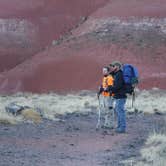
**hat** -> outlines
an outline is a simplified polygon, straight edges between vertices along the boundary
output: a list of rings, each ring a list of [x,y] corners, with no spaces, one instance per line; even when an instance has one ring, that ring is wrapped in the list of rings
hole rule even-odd
[[[114,61],[109,65],[112,66],[117,66],[121,68],[122,64],[122,63],[118,61]]]

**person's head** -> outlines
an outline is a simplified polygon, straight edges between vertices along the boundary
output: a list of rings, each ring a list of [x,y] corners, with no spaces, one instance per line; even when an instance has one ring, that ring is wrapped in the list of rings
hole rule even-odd
[[[121,62],[117,61],[113,61],[110,65],[110,69],[111,71],[116,72],[120,70],[122,66]]]
[[[109,74],[110,70],[109,67],[105,66],[106,67],[103,67],[102,71],[104,76],[110,75]]]

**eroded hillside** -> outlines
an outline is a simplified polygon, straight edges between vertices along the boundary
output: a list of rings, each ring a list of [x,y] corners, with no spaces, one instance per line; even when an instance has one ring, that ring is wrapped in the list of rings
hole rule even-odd
[[[83,90],[84,89],[96,90],[96,87],[99,85],[101,77],[101,68],[103,65],[107,65],[113,60],[119,60],[125,63],[130,63],[134,64],[138,67],[140,74],[140,83],[139,88],[144,88],[148,89],[154,87],[165,88],[166,76],[165,66],[166,58],[165,54],[166,50],[166,13],[164,12],[166,9],[166,3],[162,0],[156,2],[155,0],[134,1],[130,0],[123,1],[119,0],[110,0],[110,1],[93,13],[78,27],[71,30],[69,35],[66,35],[58,40],[53,40],[51,45],[48,46],[44,51],[37,54],[31,58],[7,72],[1,73],[0,82],[1,83],[0,90],[2,92],[10,92],[25,91],[38,92]]]
[[[69,34],[71,29],[75,28],[79,24],[86,19],[86,17],[96,10],[98,8],[104,5],[108,0],[90,0],[86,1],[78,0],[72,0],[68,1],[64,0],[12,0],[13,1],[5,0],[0,0],[0,62],[0,71],[5,71],[10,69],[23,62],[27,59],[46,48],[46,47],[52,43],[52,41],[57,39],[64,35]]]

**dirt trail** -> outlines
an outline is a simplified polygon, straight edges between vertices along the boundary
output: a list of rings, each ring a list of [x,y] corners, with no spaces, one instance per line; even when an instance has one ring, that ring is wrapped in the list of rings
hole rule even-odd
[[[144,143],[145,139],[152,130],[160,128],[163,124],[163,117],[159,115],[149,115],[137,114],[127,115],[128,129],[127,134],[117,134],[113,131],[101,129],[102,130],[96,131],[95,129],[97,114],[93,112],[81,114],[79,113],[68,114],[64,116],[60,116],[61,121],[55,122],[44,120],[44,122],[39,125],[27,124],[12,126],[0,125],[0,165],[3,166],[31,166],[29,165],[38,166],[48,166],[52,165],[61,166],[91,166],[124,165],[119,162],[125,159],[136,156],[139,157],[139,150]]]

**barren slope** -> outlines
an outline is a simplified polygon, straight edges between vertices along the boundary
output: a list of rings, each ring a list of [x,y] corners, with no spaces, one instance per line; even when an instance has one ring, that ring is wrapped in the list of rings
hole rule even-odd
[[[46,47],[54,40],[65,34],[71,33],[69,31],[73,28],[79,23],[85,20],[88,15],[93,12],[98,8],[104,5],[108,0],[72,0],[27,0],[0,0],[0,71],[2,71],[10,69],[21,63]]]
[[[119,60],[125,63],[132,63],[136,65],[140,72],[140,88],[149,88],[156,87],[165,89],[166,75],[165,65],[166,59],[165,53],[166,51],[166,12],[166,2],[163,0],[158,1],[152,0],[137,1],[128,0],[124,1],[116,0],[110,0],[104,7],[99,9],[89,17],[90,18],[76,29],[72,31],[72,35],[63,38],[62,40],[54,41],[53,46],[40,53],[13,69],[7,72],[1,73],[0,82],[0,92],[7,92],[28,91],[37,92],[60,91],[66,91],[87,89],[96,90],[96,87],[99,85],[101,76],[101,67],[108,64],[113,60]]]

